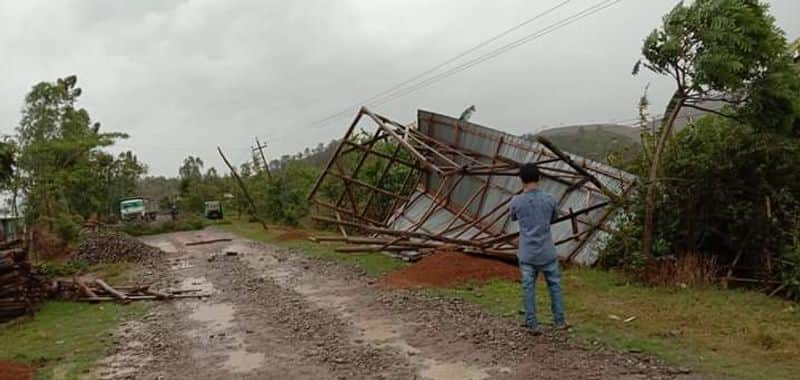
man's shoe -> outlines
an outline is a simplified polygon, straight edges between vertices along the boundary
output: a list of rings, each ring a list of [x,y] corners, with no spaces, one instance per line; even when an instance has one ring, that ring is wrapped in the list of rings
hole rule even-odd
[[[568,331],[571,327],[572,326],[567,323],[562,323],[564,324],[559,324],[554,326],[554,330],[559,331]]]
[[[539,336],[543,334],[543,332],[541,328],[539,327],[534,328],[530,327],[527,327],[529,334],[531,334],[533,336]]]

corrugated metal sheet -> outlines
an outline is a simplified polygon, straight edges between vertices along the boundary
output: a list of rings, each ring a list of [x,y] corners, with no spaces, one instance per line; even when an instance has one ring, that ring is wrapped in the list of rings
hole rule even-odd
[[[517,163],[532,162],[558,158],[540,143],[475,124],[460,122],[454,118],[425,111],[418,111],[418,129],[422,133],[457,149]],[[455,215],[486,182],[487,176],[466,177],[446,195],[446,207],[440,207],[419,227],[423,230],[438,233],[448,226]],[[562,215],[609,201],[608,197],[589,182],[567,194],[570,184],[562,180],[544,177],[540,184],[543,190],[549,192],[560,202],[559,207]],[[442,180],[437,174],[429,174],[424,184],[410,197],[413,201],[398,210],[390,221],[390,227],[399,230],[407,230],[415,223],[419,222],[431,206],[432,200]],[[475,201],[467,210],[463,219],[454,225],[484,216],[519,191],[521,186],[517,178],[509,176],[494,176],[489,179],[490,187],[482,201],[483,206],[478,210],[479,201]],[[604,164],[571,154],[571,159],[589,171],[606,187],[615,193],[622,194],[635,181],[632,175]],[[596,261],[598,244],[605,234],[597,229],[584,240],[573,240],[560,244],[557,248],[560,256],[582,264],[591,264]],[[505,211],[504,207],[479,225],[464,232],[458,230],[443,234],[449,237],[458,235],[462,238],[479,239],[490,235],[479,232],[484,227],[493,235],[500,235],[517,231],[517,225],[506,215],[490,225],[495,216]],[[579,233],[586,232],[605,219],[609,208],[600,208],[587,214],[580,216],[577,225]],[[565,220],[552,226],[554,242],[570,238],[573,234],[571,220]],[[573,168],[562,160],[540,165],[544,173],[549,173],[548,168],[554,169],[552,173],[573,172]],[[459,157],[458,164],[465,164],[469,161]]]

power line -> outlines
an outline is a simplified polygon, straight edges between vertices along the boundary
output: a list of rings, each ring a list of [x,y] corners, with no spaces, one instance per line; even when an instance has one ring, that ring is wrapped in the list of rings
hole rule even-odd
[[[496,57],[518,47],[538,39],[566,26],[592,15],[614,5],[623,0],[605,0],[584,10],[550,25],[537,31],[469,61],[405,89],[394,93],[377,102],[370,104],[372,106],[376,106],[384,104],[411,93],[431,85],[446,78],[466,70],[474,66]]]
[[[497,40],[549,14],[571,2],[573,0],[565,0],[558,4],[520,23],[515,25],[488,39],[452,57],[437,65],[389,88],[371,97],[350,105],[345,110],[316,121],[311,124],[316,125],[327,121],[350,112],[354,108],[377,99],[440,69],[477,50],[484,47]]]
[[[448,77],[464,71],[476,65],[484,62],[523,45],[545,36],[555,31],[614,5],[623,0],[604,0],[577,13],[560,20],[546,27],[536,31],[477,57],[404,89],[392,91],[381,99],[368,105],[372,106],[381,105],[418,90],[429,86]],[[322,120],[326,121],[350,111],[349,109]]]

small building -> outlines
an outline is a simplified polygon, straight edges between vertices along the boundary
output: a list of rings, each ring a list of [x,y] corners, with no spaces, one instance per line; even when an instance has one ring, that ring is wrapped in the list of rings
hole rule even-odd
[[[25,230],[24,217],[18,211],[18,207],[12,207],[11,197],[6,193],[0,193],[0,241],[13,240],[11,239],[21,238],[24,234]]]
[[[2,213],[4,214],[0,214],[0,241],[12,240],[23,236],[25,227],[23,218],[20,216],[15,216],[8,214]]]

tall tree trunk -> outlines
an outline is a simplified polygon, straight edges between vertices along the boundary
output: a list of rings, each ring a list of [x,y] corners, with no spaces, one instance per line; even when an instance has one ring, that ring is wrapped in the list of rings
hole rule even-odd
[[[671,136],[674,123],[686,99],[683,96],[681,91],[677,90],[673,97],[671,102],[672,108],[664,125],[662,126],[657,144],[652,156],[652,160],[646,185],[646,192],[644,204],[644,218],[642,244],[644,257],[648,266],[651,266],[654,261],[652,249],[653,247],[654,223],[655,194],[656,192],[658,171],[660,164],[660,160],[664,147]]]

